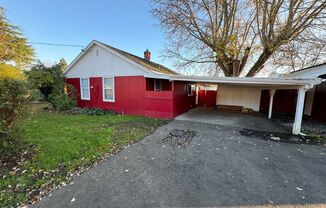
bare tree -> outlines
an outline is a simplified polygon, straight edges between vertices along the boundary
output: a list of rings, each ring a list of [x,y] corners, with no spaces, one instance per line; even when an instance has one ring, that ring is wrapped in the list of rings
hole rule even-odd
[[[152,13],[159,20],[162,27],[169,38],[169,44],[165,52],[166,57],[171,58],[178,62],[180,66],[187,66],[190,64],[212,64],[219,67],[223,71],[225,76],[238,76],[243,75],[250,76],[254,76],[262,69],[269,58],[283,46],[288,44],[298,38],[300,34],[308,28],[322,24],[325,17],[326,2],[319,0],[152,0]]]
[[[286,45],[280,47],[280,49],[273,55],[272,64],[288,71],[294,71],[306,67],[326,62],[326,30],[322,31],[317,31],[308,29],[302,33],[298,38],[290,42]]]

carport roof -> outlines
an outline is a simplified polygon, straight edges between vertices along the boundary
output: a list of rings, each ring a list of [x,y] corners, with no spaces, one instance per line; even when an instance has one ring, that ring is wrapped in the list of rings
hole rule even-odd
[[[287,87],[285,86],[300,87],[305,86],[308,88],[312,87],[314,85],[319,84],[323,81],[320,79],[311,79],[277,78],[266,78],[244,77],[220,77],[198,76],[192,76],[176,75],[173,75],[169,76],[170,81],[186,81],[200,83],[223,84],[237,85],[258,86],[262,87],[267,86],[277,87],[278,86]]]

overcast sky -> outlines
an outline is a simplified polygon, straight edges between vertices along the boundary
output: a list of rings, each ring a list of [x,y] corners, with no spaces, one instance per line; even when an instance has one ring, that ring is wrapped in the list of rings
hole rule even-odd
[[[0,5],[6,9],[7,18],[14,24],[18,26],[22,29],[25,36],[32,42],[39,42],[65,44],[79,45],[86,46],[91,40],[95,39],[139,56],[143,56],[143,51],[148,48],[152,53],[152,60],[173,68],[170,63],[164,61],[160,58],[160,54],[164,47],[164,35],[154,18],[150,14],[148,0],[94,0],[90,1],[64,0],[57,0],[53,1],[47,0],[0,0]],[[64,47],[41,45],[33,44],[37,54],[37,58],[45,62],[56,62],[62,57],[66,59],[69,64],[82,48],[74,47]]]

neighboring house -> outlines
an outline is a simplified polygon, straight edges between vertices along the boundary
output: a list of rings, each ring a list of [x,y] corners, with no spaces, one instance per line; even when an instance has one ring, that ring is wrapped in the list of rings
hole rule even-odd
[[[281,78],[226,77],[188,76],[181,75],[163,66],[150,61],[150,53],[147,49],[144,53],[144,58],[139,57],[94,40],[83,50],[67,68],[65,72],[66,82],[75,86],[77,92],[78,104],[81,107],[109,109],[114,110],[121,114],[127,114],[161,118],[172,118],[197,106],[233,106],[251,109],[255,111],[261,110],[262,97],[267,97],[268,118],[272,118],[273,102],[276,106],[286,104],[285,100],[281,100],[273,101],[274,95],[284,90],[294,90],[297,98],[294,102],[295,108],[295,118],[293,128],[293,134],[300,134],[301,122],[303,111],[306,91],[321,83],[321,79],[315,77],[311,78],[299,78],[295,77]]]
[[[146,116],[160,118],[172,118],[195,107],[195,97],[192,86],[187,82],[180,81],[170,82],[168,75],[177,75],[177,73],[163,66],[150,61],[151,54],[147,49],[144,53],[144,58],[139,57],[115,48],[97,41],[92,41],[76,58],[68,67],[65,73],[66,79],[66,83],[74,85],[78,95],[78,105],[82,107],[95,108],[110,109],[122,114],[126,114]]]
[[[321,84],[315,86],[307,91],[305,99],[304,111],[304,115],[306,115],[321,121],[326,121],[326,112],[325,108],[326,104],[326,82],[322,82]],[[274,100],[275,104],[273,108],[273,112],[280,113],[290,114],[290,115],[295,113],[296,108],[297,90],[279,90],[275,93]],[[326,63],[321,64],[305,68],[290,73],[285,75],[286,78],[299,79],[315,79],[317,78],[326,79]],[[264,112],[268,112],[269,92],[266,90],[262,90],[262,97],[260,107],[260,111]]]

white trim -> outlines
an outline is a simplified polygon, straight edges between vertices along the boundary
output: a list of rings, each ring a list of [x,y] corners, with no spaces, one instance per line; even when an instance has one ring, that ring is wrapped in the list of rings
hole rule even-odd
[[[272,115],[273,103],[274,96],[276,91],[276,89],[270,89],[269,91],[270,97],[269,108],[268,115],[268,119],[271,119]]]
[[[81,79],[80,77],[80,90],[81,100],[91,100],[90,93],[91,95],[90,90],[90,80],[91,79],[82,77]],[[89,94],[88,98],[84,98],[83,91],[82,83],[82,79],[86,79],[88,82],[88,88]]]
[[[193,96],[194,94],[192,89],[192,85],[195,85],[193,84],[189,84],[188,82],[187,87],[187,95],[189,96]],[[191,88],[191,92],[189,95],[189,86]]]
[[[285,76],[289,78],[297,78],[312,79],[317,78],[321,75],[322,75],[326,74],[326,64],[322,64],[324,65],[313,66],[305,69],[301,69],[287,74]]]
[[[114,77],[102,77],[102,92],[103,102],[115,102],[115,81]],[[113,87],[112,85],[113,95],[113,99],[105,99],[105,88],[106,90],[104,82],[105,79],[112,79]]]
[[[171,75],[170,77],[170,81],[182,81],[199,82],[206,83],[227,84],[232,84],[251,85],[255,86],[259,85],[280,86],[295,86],[298,88],[301,86],[310,85],[314,86],[312,85],[320,84],[322,80],[323,79],[317,78],[319,79],[295,79],[273,78],[266,78],[244,77],[218,77],[196,76],[191,76],[175,75]]]
[[[301,87],[303,88],[299,88],[298,91],[296,107],[295,116],[294,120],[292,133],[296,135],[299,135],[301,130],[302,119],[304,107],[305,95],[306,91],[305,88]]]

